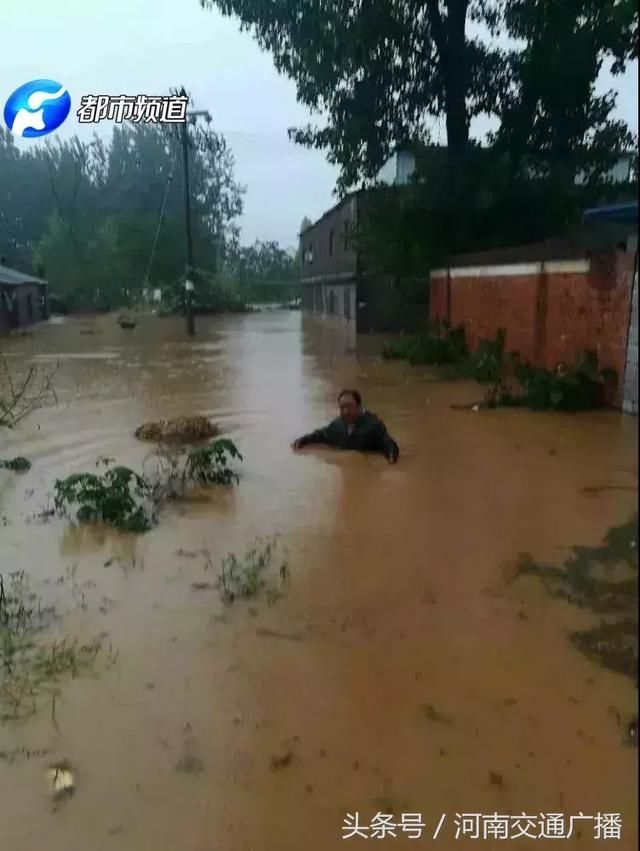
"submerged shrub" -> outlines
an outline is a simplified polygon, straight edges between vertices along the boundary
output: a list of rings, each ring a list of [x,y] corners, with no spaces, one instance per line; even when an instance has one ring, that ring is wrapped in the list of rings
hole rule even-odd
[[[243,459],[234,442],[222,438],[211,444],[190,450],[173,452],[158,450],[151,456],[155,461],[155,468],[146,475],[140,475],[123,466],[110,467],[112,459],[100,458],[95,466],[105,465],[108,469],[102,474],[88,473],[75,474],[55,483],[54,502],[56,511],[79,523],[105,523],[125,532],[146,532],[156,523],[156,512],[160,505],[167,500],[184,498],[192,486],[227,485],[240,480],[230,462]]]
[[[91,523],[102,522],[124,531],[135,532],[144,532],[151,528],[155,521],[154,508],[149,482],[129,468],[118,466],[107,470],[104,474],[82,473],[72,475],[62,480],[56,481],[54,491],[54,503],[57,511],[80,523]]]
[[[186,475],[187,479],[197,484],[204,485],[216,484],[227,485],[240,481],[238,475],[230,465],[231,461],[236,459],[243,461],[242,456],[233,442],[228,439],[219,439],[208,445],[193,449],[187,454],[186,469]]]
[[[12,459],[4,460],[0,458],[0,470],[2,468],[17,472],[25,472],[31,469],[31,462],[27,459],[21,456],[17,456]]]
[[[515,361],[514,374],[522,389],[522,404],[534,410],[544,410],[549,409],[568,412],[595,409],[604,406],[604,374],[599,370],[597,355],[593,352],[587,352],[577,364],[569,367],[561,364],[554,373],[520,361]]]
[[[433,330],[426,334],[401,337],[385,342],[381,356],[385,359],[403,359],[414,365],[440,365],[460,363],[468,354],[463,327],[452,329],[444,327],[441,334],[440,329]]]
[[[473,379],[480,383],[495,383],[499,382],[504,372],[504,352],[506,336],[504,330],[499,329],[493,340],[482,340],[476,350],[468,356],[464,363],[461,371],[465,376]]]

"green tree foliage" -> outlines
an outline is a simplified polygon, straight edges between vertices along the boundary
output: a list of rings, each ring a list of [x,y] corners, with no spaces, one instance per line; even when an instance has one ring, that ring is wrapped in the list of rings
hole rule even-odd
[[[8,133],[0,131],[0,256],[7,256],[7,264],[28,270],[32,268],[49,279],[51,290],[73,308],[109,309],[139,301],[145,289],[173,282],[182,276],[185,267],[184,194],[182,163],[177,134],[171,125],[124,125],[115,128],[108,142],[97,137],[88,144],[77,139],[37,146],[21,154]],[[237,217],[242,213],[242,189],[233,178],[234,161],[224,139],[209,126],[189,127],[193,244],[197,265],[213,273],[226,244],[238,239]]]
[[[508,0],[504,25],[509,36],[525,46],[510,55],[510,75],[513,85],[505,92],[501,109],[501,126],[497,136],[498,144],[510,157],[515,166],[551,180],[567,188],[572,186],[577,175],[587,182],[601,182],[621,152],[634,149],[634,138],[624,123],[612,117],[617,95],[612,91],[596,95],[596,81],[602,69],[610,66],[614,74],[624,70],[626,62],[637,55],[638,9],[632,0]]]
[[[603,171],[613,151],[628,140],[621,125],[609,118],[615,101],[611,94],[595,97],[595,81],[604,62],[612,59],[614,74],[622,70],[627,59],[635,54],[638,13],[634,0],[375,0],[331,0],[321,3],[314,0],[201,0],[203,7],[217,7],[226,15],[235,15],[273,57],[277,69],[295,81],[299,99],[321,118],[322,126],[292,130],[293,138],[305,145],[327,150],[329,159],[340,166],[340,191],[373,179],[394,147],[409,140],[428,141],[428,120],[443,117],[446,127],[450,168],[449,181],[456,203],[462,203],[467,176],[459,172],[465,168],[471,119],[481,114],[497,117],[504,129],[500,135],[515,169],[533,153],[541,153],[558,173],[560,163],[571,175],[584,168],[590,175]]]
[[[200,0],[204,8],[216,6],[226,15],[236,15],[244,28],[252,31],[261,47],[272,53],[277,69],[296,81],[299,100],[314,112],[327,117],[323,127],[305,127],[290,132],[301,144],[328,150],[329,160],[341,166],[340,187],[344,190],[364,179],[373,179],[395,145],[408,139],[425,138],[427,118],[444,116],[452,161],[457,162],[468,143],[470,118],[482,113],[494,114],[498,105],[498,94],[504,84],[505,65],[500,48],[489,45],[477,35],[479,26],[494,31],[499,19],[499,3],[488,0],[362,0],[332,0],[320,4],[315,0]]]
[[[229,247],[225,261],[224,271],[226,279],[235,282],[247,300],[256,301],[291,298],[299,282],[300,274],[298,259],[295,253],[284,250],[276,242],[270,241],[264,242],[256,241],[253,245],[243,247],[236,244]]]
[[[407,187],[377,187],[360,196],[357,232],[354,237],[370,272],[397,276],[400,280],[418,276],[423,280],[430,268],[436,268],[454,254],[540,242],[552,238],[581,238],[579,226],[584,209],[600,204],[632,200],[637,192],[637,183],[615,184],[605,181],[591,180],[583,184],[557,182],[551,174],[537,175],[514,169],[508,155],[497,146],[487,149],[474,145],[469,149],[464,166],[459,169],[458,184],[465,203],[460,204],[451,192],[446,171],[442,166],[442,152],[436,149],[423,159],[417,180]]]

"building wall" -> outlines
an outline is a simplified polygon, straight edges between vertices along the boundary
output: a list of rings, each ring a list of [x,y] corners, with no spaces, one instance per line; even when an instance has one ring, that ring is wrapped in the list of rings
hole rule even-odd
[[[41,285],[35,283],[31,284],[11,285],[0,285],[0,332],[5,333],[15,328],[24,327],[47,318],[47,299],[42,305],[43,297]]]
[[[428,307],[424,294],[429,292],[425,279],[400,279],[394,276],[380,274],[360,275],[358,280],[357,295],[358,306],[357,319],[358,333],[419,333],[424,330],[428,313]]]
[[[302,283],[310,283],[317,279],[333,276],[349,277],[357,272],[357,255],[346,238],[348,230],[357,221],[357,196],[353,196],[331,210],[301,235],[300,242],[302,261]]]
[[[355,280],[344,284],[325,284],[321,283],[306,286],[303,291],[302,308],[306,312],[327,318],[331,317],[346,322],[351,322],[355,325],[357,307],[356,298],[356,287]]]
[[[464,326],[469,347],[475,349],[481,340],[493,338],[500,328],[506,331],[506,350],[518,353],[536,365],[552,370],[561,362],[574,363],[588,350],[596,350],[601,368],[614,369],[618,377],[617,396],[610,401],[620,405],[626,363],[631,294],[636,255],[635,248],[624,252],[612,252],[592,258],[537,263],[453,268],[434,272],[431,279],[431,319],[448,319],[452,326]]]

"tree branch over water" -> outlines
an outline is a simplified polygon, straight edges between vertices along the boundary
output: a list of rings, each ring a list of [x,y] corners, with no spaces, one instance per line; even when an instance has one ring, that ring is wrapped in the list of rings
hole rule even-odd
[[[21,373],[12,366],[4,355],[0,352],[0,427],[12,428],[34,410],[56,404],[57,400],[53,383],[58,363],[52,368],[46,369],[33,365]]]

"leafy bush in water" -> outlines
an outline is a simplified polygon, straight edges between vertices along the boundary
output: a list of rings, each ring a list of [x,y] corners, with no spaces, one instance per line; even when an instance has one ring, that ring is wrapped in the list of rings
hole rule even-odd
[[[463,328],[451,329],[445,328],[442,335],[436,332],[425,334],[398,338],[385,343],[382,354],[384,359],[403,359],[414,365],[422,364],[427,365],[457,364],[467,356],[467,350]]]
[[[505,331],[499,328],[493,340],[482,340],[476,351],[470,354],[464,364],[462,371],[464,375],[481,383],[496,383],[500,381],[504,371]]]
[[[10,470],[17,472],[27,472],[31,467],[31,463],[25,458],[21,456],[18,456],[12,459],[6,460],[0,459],[0,469],[4,468]]]
[[[234,442],[222,438],[208,445],[193,449],[186,454],[157,452],[152,456],[157,462],[156,469],[147,475],[141,476],[126,467],[118,466],[107,469],[103,474],[83,473],[73,475],[56,482],[54,492],[54,504],[57,511],[80,523],[102,522],[126,532],[146,532],[156,523],[155,508],[165,500],[183,498],[190,485],[229,485],[240,478],[230,465],[232,459],[243,459]],[[101,458],[96,465],[109,467],[113,459]]]
[[[239,481],[239,477],[230,465],[230,461],[234,459],[243,460],[242,456],[233,442],[227,439],[219,439],[208,445],[191,450],[187,457],[185,474],[187,479],[197,484],[206,485],[215,484],[228,485]]]
[[[150,485],[145,479],[126,467],[116,466],[101,475],[87,473],[75,474],[55,482],[54,503],[57,511],[66,514],[78,522],[83,523],[103,522],[124,531],[133,532],[144,532],[151,528],[155,520]]]
[[[591,410],[601,407],[604,403],[603,383],[602,378],[606,373],[599,370],[597,355],[593,352],[588,352],[581,361],[571,367],[560,369],[553,373],[524,362],[516,361],[514,375],[523,389],[521,403],[534,410],[542,410],[551,409],[561,411]]]

